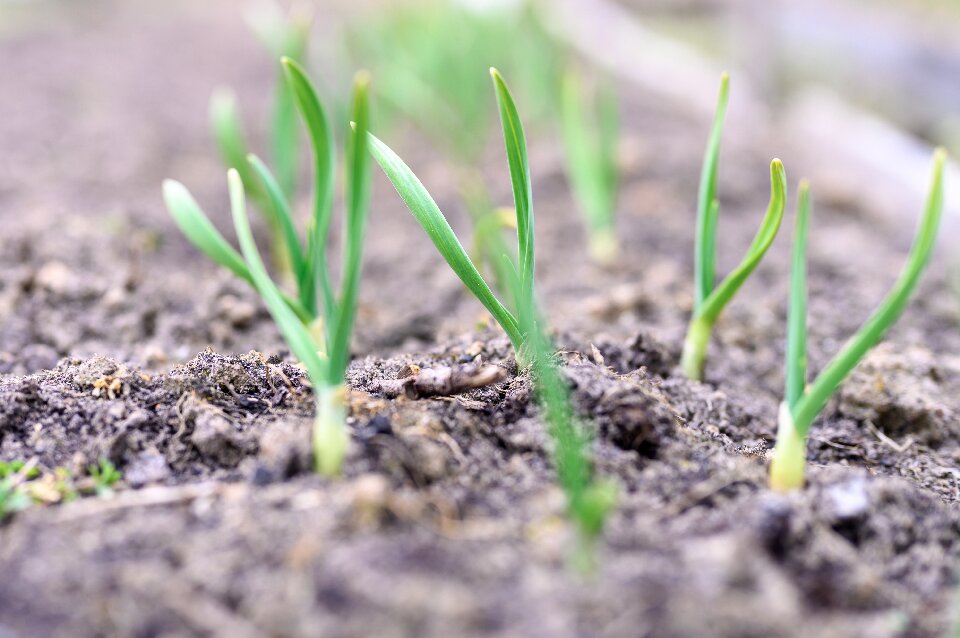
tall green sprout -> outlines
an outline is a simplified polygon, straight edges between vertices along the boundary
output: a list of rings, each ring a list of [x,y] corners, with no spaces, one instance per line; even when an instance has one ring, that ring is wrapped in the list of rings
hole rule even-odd
[[[772,489],[784,491],[803,487],[806,461],[806,437],[813,422],[846,377],[902,314],[929,260],[934,247],[943,207],[943,176],[947,155],[942,148],[934,154],[932,179],[923,215],[906,264],[894,286],[880,305],[862,326],[824,368],[811,384],[806,385],[806,305],[807,301],[806,268],[807,231],[810,206],[809,186],[804,182],[800,186],[795,236],[788,322],[785,399],[780,409],[777,439],[770,471],[770,484]]]
[[[290,263],[289,244],[283,237],[282,212],[277,209],[278,204],[267,189],[248,160],[249,148],[243,129],[242,118],[233,92],[227,89],[218,89],[211,98],[210,109],[211,128],[224,163],[227,167],[236,169],[244,182],[247,196],[252,200],[267,223],[273,242],[271,249],[275,260],[283,269],[294,268]],[[296,107],[292,91],[281,68],[276,81],[269,133],[270,158],[274,166],[275,184],[286,199],[293,199],[296,189],[299,145]],[[287,58],[300,62],[306,59],[312,16],[302,5],[296,5],[287,16],[274,4],[266,3],[247,13],[247,21],[274,59]]]
[[[716,194],[720,144],[729,91],[729,77],[725,72],[722,77],[716,113],[703,164],[699,191],[695,249],[694,307],[683,349],[681,364],[684,374],[692,379],[702,380],[708,345],[714,324],[726,306],[757,267],[776,236],[784,214],[787,192],[786,175],[781,161],[775,158],[770,165],[771,193],[768,208],[760,227],[740,264],[717,285],[716,280],[716,237],[719,215],[719,201]]]
[[[294,297],[282,291],[269,276],[252,235],[246,209],[246,187],[239,170],[229,169],[228,181],[233,221],[241,248],[238,254],[214,227],[184,186],[170,179],[164,183],[164,197],[168,208],[185,235],[207,256],[256,287],[292,352],[305,367],[314,389],[317,407],[313,438],[316,471],[330,475],[339,473],[347,448],[345,372],[349,361],[349,347],[356,311],[369,197],[370,165],[368,154],[369,138],[368,74],[360,72],[355,79],[352,110],[353,127],[347,132],[345,204],[345,234],[340,287],[336,295],[330,280],[326,250],[332,213],[336,160],[333,135],[323,106],[304,69],[286,57],[282,61],[286,80],[310,137],[315,166],[313,211],[305,242],[298,236],[289,204],[279,184],[265,164],[253,155],[247,157],[250,170],[281,213],[282,237],[287,246],[298,294]]]
[[[614,264],[619,255],[619,241],[617,236],[615,210],[617,201],[619,116],[616,96],[608,86],[601,89],[592,101],[587,99],[582,82],[575,73],[569,72],[564,76],[561,104],[561,126],[565,146],[569,178],[586,226],[591,257],[599,264],[608,265]]]
[[[553,457],[561,484],[567,494],[569,511],[586,546],[600,533],[606,515],[613,503],[612,488],[607,484],[594,481],[587,453],[587,440],[581,428],[575,423],[566,386],[553,360],[553,348],[541,329],[534,285],[535,264],[533,199],[524,130],[513,98],[504,80],[495,69],[490,69],[498,104],[514,197],[517,222],[517,259],[515,263],[506,253],[501,256],[509,274],[513,311],[499,300],[464,249],[437,205],[417,177],[390,148],[372,135],[370,151],[407,206],[453,271],[503,328],[512,342],[518,361],[531,370],[538,380],[537,396],[549,426],[553,444]]]

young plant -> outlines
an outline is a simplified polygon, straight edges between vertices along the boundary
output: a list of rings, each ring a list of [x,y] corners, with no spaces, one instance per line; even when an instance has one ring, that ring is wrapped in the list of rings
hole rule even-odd
[[[217,89],[210,100],[210,118],[213,135],[225,165],[238,171],[245,184],[248,197],[253,200],[268,226],[272,241],[271,251],[278,265],[283,269],[291,268],[289,247],[283,238],[283,211],[277,210],[277,203],[258,176],[257,172],[248,160],[249,150],[235,96],[229,89]],[[299,62],[306,59],[312,16],[302,4],[296,4],[286,16],[275,3],[265,2],[254,6],[247,13],[247,21],[275,59],[286,58]],[[292,199],[295,193],[298,169],[297,160],[299,151],[296,107],[292,90],[282,68],[277,78],[270,127],[270,153],[276,177],[276,185],[287,199]]]
[[[575,421],[567,389],[552,359],[553,349],[541,330],[534,288],[534,224],[531,183],[524,131],[512,96],[502,77],[495,69],[490,69],[499,108],[515,203],[518,257],[515,263],[506,253],[500,255],[507,266],[508,288],[512,291],[513,311],[499,300],[485,281],[457,238],[441,211],[420,181],[395,153],[377,138],[371,136],[371,152],[411,212],[426,232],[440,253],[464,284],[500,324],[512,342],[518,361],[533,372],[538,381],[537,397],[544,411],[554,445],[553,456],[561,484],[567,495],[569,512],[576,525],[584,548],[590,545],[602,529],[603,522],[614,501],[612,486],[595,481],[587,454],[587,439]]]
[[[6,517],[30,507],[33,503],[28,490],[29,482],[41,475],[34,461],[26,462],[19,460],[5,462],[0,461],[0,522],[4,521]]]
[[[298,109],[307,127],[313,152],[315,174],[312,216],[305,243],[298,237],[287,200],[266,165],[253,155],[248,162],[282,215],[285,242],[289,246],[298,293],[296,298],[285,293],[271,280],[255,243],[246,211],[245,185],[239,171],[232,168],[227,175],[233,221],[241,248],[240,254],[218,233],[182,184],[168,180],[163,187],[168,208],[185,234],[204,253],[251,284],[258,291],[294,355],[302,362],[314,388],[317,410],[313,436],[316,470],[329,475],[339,473],[347,449],[345,372],[349,361],[349,345],[355,319],[369,196],[370,171],[368,154],[368,75],[360,72],[355,79],[352,110],[353,126],[348,132],[346,156],[345,233],[339,294],[335,294],[329,275],[326,251],[332,213],[335,163],[335,146],[326,113],[305,71],[293,61],[284,57],[282,63]]]
[[[561,126],[565,145],[569,178],[585,221],[591,257],[601,265],[612,265],[619,257],[619,243],[616,230],[615,209],[617,200],[618,174],[617,162],[619,117],[616,96],[607,86],[600,90],[592,103],[587,99],[579,77],[571,72],[564,77],[561,104]]]
[[[804,483],[806,456],[806,438],[812,423],[848,375],[902,314],[929,260],[934,247],[943,207],[943,175],[947,155],[942,148],[934,154],[932,178],[924,212],[905,266],[893,287],[877,309],[808,386],[806,382],[806,341],[807,319],[806,252],[808,220],[810,212],[809,186],[804,182],[800,187],[795,235],[788,321],[785,378],[785,399],[780,408],[777,438],[770,470],[770,487],[778,492],[801,488]]]
[[[104,499],[111,498],[114,494],[114,487],[122,478],[122,474],[110,460],[106,458],[102,458],[97,464],[89,464],[88,471],[93,483],[93,489],[97,496]]]
[[[775,238],[783,217],[787,193],[786,176],[781,160],[774,159],[770,165],[771,195],[767,211],[756,234],[741,263],[717,285],[716,280],[716,237],[719,214],[719,202],[716,195],[719,153],[723,122],[726,112],[729,89],[729,76],[725,73],[722,77],[716,113],[704,160],[699,190],[695,250],[694,307],[682,353],[681,366],[685,375],[694,380],[702,379],[707,351],[713,326],[726,306],[757,267]]]

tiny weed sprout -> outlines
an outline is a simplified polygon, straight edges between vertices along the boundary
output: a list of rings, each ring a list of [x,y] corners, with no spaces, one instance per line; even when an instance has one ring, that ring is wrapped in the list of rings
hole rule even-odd
[[[599,91],[593,104],[587,99],[580,78],[572,72],[564,76],[561,104],[561,127],[565,144],[569,179],[585,221],[591,257],[600,265],[612,265],[620,255],[615,221],[618,181],[618,139],[619,117],[616,97],[608,86]]]
[[[349,361],[349,348],[356,312],[369,194],[370,170],[368,154],[368,74],[358,72],[354,84],[352,112],[353,126],[348,131],[346,154],[345,228],[340,287],[336,294],[331,282],[326,252],[333,205],[336,159],[333,136],[326,113],[305,71],[295,62],[285,57],[282,62],[295,103],[309,133],[314,161],[313,209],[305,242],[299,240],[288,200],[267,166],[252,154],[248,159],[251,170],[280,213],[281,235],[287,247],[298,295],[284,293],[268,273],[255,243],[246,210],[246,187],[238,168],[227,172],[233,222],[241,249],[240,254],[219,234],[183,185],[169,180],[164,185],[164,196],[169,210],[186,236],[207,256],[251,284],[257,290],[294,355],[302,362],[313,385],[317,406],[313,437],[316,471],[329,475],[339,473],[347,449],[345,372]]]
[[[97,464],[91,464],[88,468],[89,474],[93,481],[93,487],[97,496],[101,498],[111,498],[114,493],[113,486],[122,479],[122,474],[109,459],[104,458]]]
[[[32,505],[33,500],[30,496],[27,483],[40,476],[40,472],[36,465],[35,461],[26,462],[19,460],[6,462],[0,462],[0,522],[4,521],[8,516],[28,508]]]
[[[226,167],[236,169],[244,182],[248,197],[254,202],[268,225],[273,243],[271,251],[278,266],[284,269],[290,269],[289,243],[283,239],[283,211],[278,210],[278,203],[248,160],[249,151],[236,98],[230,90],[222,88],[215,91],[210,103],[210,120],[214,138]],[[288,58],[298,62],[306,58],[312,16],[302,5],[295,5],[286,16],[276,4],[266,2],[255,5],[246,13],[247,21],[275,59]],[[277,79],[270,129],[270,154],[274,167],[275,185],[286,198],[292,198],[296,189],[298,147],[297,116],[293,92],[282,67]]]
[[[795,235],[788,321],[785,375],[785,399],[780,409],[777,438],[770,470],[770,487],[781,492],[803,487],[806,461],[806,438],[812,423],[847,376],[901,315],[927,264],[934,247],[943,207],[943,176],[947,153],[939,148],[934,155],[932,177],[924,212],[906,264],[894,286],[877,309],[808,386],[806,382],[806,305],[807,301],[806,268],[807,227],[810,210],[809,186],[805,183],[800,186]]]
[[[716,280],[716,237],[719,214],[719,202],[716,195],[719,152],[724,117],[726,112],[729,89],[729,76],[723,74],[715,118],[704,159],[699,190],[695,250],[694,307],[683,349],[681,367],[687,377],[698,380],[702,379],[709,341],[713,326],[726,306],[757,267],[776,237],[784,214],[787,192],[786,175],[781,161],[775,158],[770,164],[771,195],[767,211],[752,242],[740,264],[717,285]]]
[[[567,389],[552,357],[553,347],[541,331],[534,289],[534,224],[531,183],[524,130],[511,93],[498,71],[490,69],[498,103],[514,197],[517,238],[516,262],[504,251],[500,256],[507,288],[512,292],[512,311],[499,300],[485,281],[453,232],[449,224],[421,182],[391,149],[371,135],[371,152],[409,209],[428,235],[440,253],[464,284],[484,306],[509,336],[518,359],[537,379],[537,397],[544,411],[554,446],[553,455],[560,482],[567,495],[570,514],[576,525],[585,550],[602,530],[604,519],[615,502],[615,491],[611,484],[594,481],[587,453],[587,439],[575,421]],[[579,552],[584,560],[591,552]]]

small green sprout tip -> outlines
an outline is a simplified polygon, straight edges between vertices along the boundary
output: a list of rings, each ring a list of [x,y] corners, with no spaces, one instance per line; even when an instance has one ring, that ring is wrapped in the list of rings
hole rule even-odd
[[[560,102],[562,135],[566,149],[567,169],[569,179],[583,216],[588,236],[591,258],[600,265],[611,266],[619,257],[619,242],[616,231],[615,216],[618,182],[617,150],[619,119],[616,97],[610,89],[600,90],[594,100],[587,101],[580,77],[571,72],[564,76]]]
[[[878,308],[808,386],[805,385],[806,359],[806,239],[810,204],[808,185],[802,184],[800,190],[791,284],[788,329],[785,400],[780,409],[776,444],[770,469],[770,487],[778,492],[802,488],[804,481],[806,458],[806,438],[812,423],[847,376],[901,315],[929,260],[934,247],[943,207],[943,177],[947,154],[943,148],[934,153],[932,177],[924,212],[905,266],[893,287]]]
[[[228,170],[228,185],[233,223],[241,249],[238,253],[214,227],[184,186],[171,180],[164,181],[163,193],[167,207],[185,235],[207,256],[256,288],[294,355],[302,362],[313,386],[317,407],[313,438],[316,470],[332,476],[340,471],[349,441],[346,428],[347,394],[345,377],[355,317],[370,187],[368,77],[360,73],[355,81],[352,114],[354,125],[347,129],[346,173],[344,201],[345,231],[341,283],[335,295],[325,254],[332,211],[335,158],[333,137],[324,109],[306,73],[294,60],[283,58],[283,67],[297,107],[309,133],[315,164],[313,214],[305,241],[298,234],[287,196],[265,163],[253,154],[246,157],[246,165],[278,214],[279,236],[287,248],[297,296],[286,294],[271,278],[256,246],[246,210],[247,185],[239,168]]]
[[[97,496],[101,498],[111,498],[114,493],[114,487],[122,478],[122,474],[109,459],[103,458],[98,463],[89,465],[88,470],[90,476],[93,480],[94,490]]]
[[[702,379],[707,350],[713,326],[726,306],[757,267],[776,237],[784,214],[787,189],[785,169],[779,159],[773,159],[770,166],[771,193],[767,211],[756,234],[741,263],[717,285],[711,288],[709,294],[701,301],[696,301],[683,348],[681,366],[685,375],[692,379]],[[713,262],[717,204],[711,206],[709,241],[703,244],[704,251],[709,255],[708,261]]]

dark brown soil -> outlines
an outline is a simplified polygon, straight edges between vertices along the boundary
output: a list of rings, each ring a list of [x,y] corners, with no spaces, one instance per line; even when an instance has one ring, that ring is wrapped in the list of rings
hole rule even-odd
[[[623,94],[627,148],[620,220],[625,256],[617,270],[603,271],[584,263],[581,229],[564,181],[559,150],[548,135],[532,139],[541,290],[580,413],[593,417],[597,471],[620,484],[620,501],[599,547],[599,570],[590,578],[578,577],[567,565],[571,536],[548,457],[549,439],[505,339],[464,292],[382,178],[376,184],[354,362],[350,368],[352,445],[342,481],[325,481],[309,473],[310,390],[254,294],[210,265],[179,235],[160,203],[159,184],[168,175],[185,181],[225,229],[225,185],[206,132],[206,99],[216,83],[234,85],[251,122],[263,121],[272,70],[228,2],[151,10],[98,2],[96,19],[72,19],[0,35],[0,224],[0,460],[35,459],[46,480],[60,467],[79,482],[90,464],[107,457],[124,473],[115,497],[32,507],[0,525],[0,636],[940,636],[955,622],[960,518],[960,318],[956,301],[946,290],[946,264],[936,261],[905,318],[850,378],[811,433],[809,486],[791,495],[773,494],[765,483],[780,391],[789,240],[783,236],[717,327],[705,384],[689,382],[675,370],[690,303],[692,211],[706,125],[627,91]],[[860,323],[898,273],[910,232],[819,193],[811,240],[811,363],[816,370]],[[731,145],[722,164],[721,265],[733,265],[765,208],[768,150]],[[388,390],[411,368],[458,368],[479,361],[503,368],[504,380],[463,394],[419,398]],[[397,131],[397,144],[461,232],[467,228],[450,167],[412,132]],[[492,146],[485,173],[498,199],[510,201],[502,150]],[[803,168],[788,166],[793,184]]]

